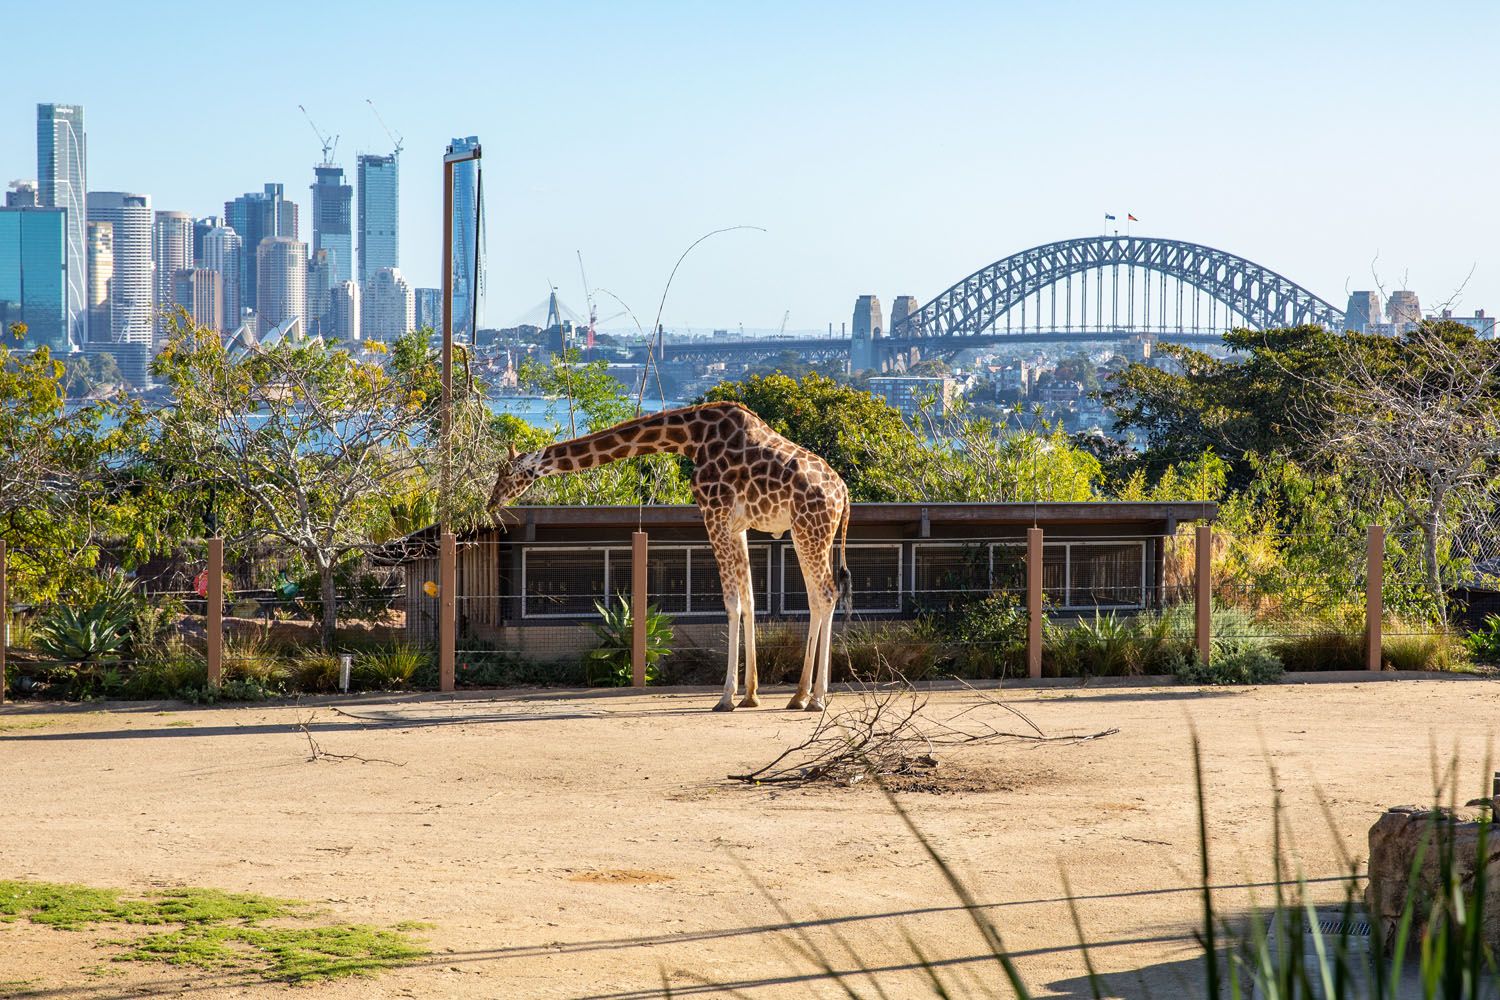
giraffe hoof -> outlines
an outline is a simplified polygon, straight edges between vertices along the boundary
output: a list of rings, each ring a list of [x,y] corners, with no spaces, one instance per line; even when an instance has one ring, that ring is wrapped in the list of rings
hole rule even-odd
[[[753,695],[747,695],[744,699],[739,702],[739,707],[744,708],[754,708],[759,707],[760,703],[759,698]]]
[[[716,712],[729,712],[734,710],[736,706],[732,698],[726,697],[717,702],[712,710]]]
[[[825,703],[821,699],[813,698],[806,704],[805,711],[812,712],[823,712],[825,709]]]
[[[804,695],[796,695],[790,701],[787,706],[787,710],[800,711],[806,708],[808,696]]]

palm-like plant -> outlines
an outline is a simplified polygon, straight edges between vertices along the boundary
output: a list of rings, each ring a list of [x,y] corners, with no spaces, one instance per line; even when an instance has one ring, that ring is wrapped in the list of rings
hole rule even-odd
[[[583,654],[589,685],[624,686],[631,682],[634,621],[629,602],[623,597],[617,597],[617,604],[610,605],[594,602],[602,621],[591,626],[600,640],[600,646]],[[656,682],[660,675],[659,662],[670,653],[673,630],[670,618],[652,605],[647,608],[645,656],[647,684]]]
[[[103,578],[98,592],[87,606],[56,605],[41,615],[34,629],[37,647],[46,654],[69,662],[100,663],[113,661],[130,642],[130,634],[138,609],[139,599],[132,584],[123,575],[115,573]]]

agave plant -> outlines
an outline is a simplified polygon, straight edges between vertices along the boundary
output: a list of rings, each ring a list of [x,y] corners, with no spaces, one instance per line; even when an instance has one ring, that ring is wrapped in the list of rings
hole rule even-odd
[[[90,663],[114,661],[130,642],[130,630],[134,623],[139,601],[132,585],[121,574],[106,576],[92,602],[82,607],[59,603],[41,615],[34,629],[36,645],[44,653],[62,660]]]
[[[617,597],[617,604],[610,605],[594,602],[602,620],[592,626],[601,644],[583,655],[590,685],[624,686],[630,683],[632,675],[633,618],[630,605],[624,597]],[[659,679],[659,662],[670,653],[673,630],[670,618],[652,605],[646,611],[646,683],[652,683]]]

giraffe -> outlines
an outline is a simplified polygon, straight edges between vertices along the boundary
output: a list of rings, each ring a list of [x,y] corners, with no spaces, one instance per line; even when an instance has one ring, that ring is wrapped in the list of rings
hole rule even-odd
[[[736,705],[741,624],[744,630],[746,695],[738,707],[759,706],[754,628],[754,592],[748,550],[748,530],[755,529],[779,537],[789,529],[806,584],[809,606],[809,628],[799,685],[787,708],[822,712],[828,700],[832,622],[838,602],[849,600],[852,584],[845,553],[850,510],[849,492],[841,477],[821,457],[782,436],[741,403],[717,402],[687,406],[629,420],[610,428],[518,455],[512,445],[492,491],[488,507],[494,512],[522,494],[537,478],[582,470],[624,459],[663,452],[686,456],[694,465],[691,484],[719,570],[729,627],[727,672],[722,697],[713,710],[732,711]],[[839,545],[837,568],[833,560],[835,535]]]

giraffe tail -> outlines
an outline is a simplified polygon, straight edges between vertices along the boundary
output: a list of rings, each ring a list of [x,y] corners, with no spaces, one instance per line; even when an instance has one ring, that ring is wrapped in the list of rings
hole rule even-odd
[[[846,549],[847,535],[851,514],[851,502],[846,492],[844,500],[839,535],[838,563],[835,572],[838,604],[843,608],[846,622],[852,618],[853,603],[852,596],[852,576],[848,567]]]

